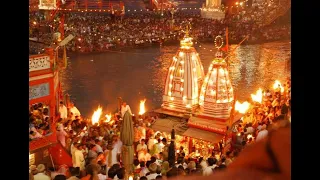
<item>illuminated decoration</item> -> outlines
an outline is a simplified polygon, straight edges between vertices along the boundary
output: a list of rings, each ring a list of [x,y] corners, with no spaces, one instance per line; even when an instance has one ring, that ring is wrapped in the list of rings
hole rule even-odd
[[[232,105],[234,98],[233,88],[231,82],[229,78],[229,74],[227,69],[227,65],[226,61],[222,57],[222,53],[219,49],[220,46],[216,46],[218,49],[216,56],[209,67],[208,72],[201,88],[200,96],[199,100],[200,110],[200,115],[212,118],[224,119],[227,120],[230,116]]]
[[[146,99],[140,101],[140,106],[139,115],[143,115],[146,111],[145,109],[145,105]]]
[[[215,45],[218,49],[222,48],[223,44],[224,45],[222,36],[218,35],[217,37],[216,35],[215,42],[214,40]],[[220,41],[220,45],[218,45],[219,43]]]
[[[100,117],[102,113],[102,107],[101,109],[100,105],[96,111],[95,110],[92,116],[91,121],[93,125],[97,123],[99,124]]]
[[[189,37],[189,33],[190,25],[188,25],[185,34],[184,38],[180,42],[180,47],[176,54],[173,58],[167,75],[165,87],[165,91],[163,97],[163,104],[162,108],[165,109],[180,112],[189,112],[189,110],[194,110],[198,107],[199,95],[199,90],[203,81],[204,75],[203,67],[201,61],[197,52],[193,46],[192,38]]]
[[[48,10],[53,10],[57,8],[56,4],[57,6],[56,0],[39,0],[39,9]]]

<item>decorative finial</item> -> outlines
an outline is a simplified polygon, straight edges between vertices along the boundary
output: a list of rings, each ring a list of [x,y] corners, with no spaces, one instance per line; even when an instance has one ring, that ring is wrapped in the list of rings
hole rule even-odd
[[[188,21],[186,25],[185,36],[188,37],[189,36],[189,32],[191,29],[191,23],[189,22]]]
[[[186,27],[185,34],[184,38],[180,41],[180,44],[181,48],[189,49],[193,44],[192,39],[193,38],[189,37],[189,31],[191,28],[191,23],[189,22],[187,22]]]
[[[219,35],[217,36],[216,37],[214,43],[215,43],[215,47],[218,49],[222,48],[223,44],[224,44],[223,39],[223,37]]]
[[[216,37],[214,42],[215,44],[215,46],[218,50],[215,55],[217,59],[218,58],[222,58],[223,54],[220,50],[220,47],[221,49],[224,43],[223,41],[223,37],[219,35],[217,36]]]

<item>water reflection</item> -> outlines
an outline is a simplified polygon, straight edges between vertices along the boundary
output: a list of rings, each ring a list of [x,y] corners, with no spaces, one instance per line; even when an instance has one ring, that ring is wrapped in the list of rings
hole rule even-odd
[[[71,57],[68,61],[68,66],[66,70],[62,72],[62,84],[65,92],[69,93],[83,115],[90,117],[97,106],[101,105],[107,113],[115,110],[117,103],[117,97],[122,97],[130,105],[133,112],[138,112],[139,104],[140,99],[147,98],[146,105],[147,111],[161,106],[162,100],[162,96],[166,76],[172,58],[178,49],[178,45],[160,47],[158,46],[131,50],[127,52],[113,52],[85,55],[79,55]],[[230,57],[230,77],[234,86],[237,98],[242,101],[250,98],[250,94],[256,91],[259,87],[266,88],[270,88],[276,79],[284,81],[285,78],[290,75],[290,60],[291,50],[289,42],[280,42],[257,45],[244,45],[235,50]],[[206,73],[216,51],[213,44],[201,44],[197,43],[196,47],[204,67],[205,74]],[[232,50],[236,46],[231,46]]]

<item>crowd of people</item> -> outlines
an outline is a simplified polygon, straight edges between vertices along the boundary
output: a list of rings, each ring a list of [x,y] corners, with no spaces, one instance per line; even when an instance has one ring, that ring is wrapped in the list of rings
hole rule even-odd
[[[276,3],[269,6],[268,4],[261,4],[261,5],[248,9],[239,10],[236,14],[228,15],[224,20],[202,19],[199,12],[191,12],[179,10],[174,13],[173,18],[174,22],[172,25],[172,16],[170,11],[165,11],[163,16],[155,12],[128,13],[122,18],[107,14],[98,13],[64,12],[66,16],[64,21],[66,25],[64,29],[65,31],[65,37],[72,33],[76,38],[67,45],[67,50],[71,52],[99,52],[109,50],[113,48],[120,48],[157,43],[174,42],[183,37],[186,26],[186,22],[190,22],[192,26],[191,35],[196,41],[211,41],[215,36],[220,35],[224,36],[226,27],[229,26],[229,39],[230,43],[238,43],[245,37],[249,35],[248,43],[259,43],[279,40],[290,39],[290,22],[284,24],[275,26],[264,26],[263,21],[271,12],[274,13],[273,9],[278,8]],[[43,14],[36,12],[30,13],[30,36],[40,39],[38,41],[48,42],[52,41],[53,33],[44,33],[39,30],[39,21],[45,19]],[[49,25],[56,28],[50,32],[57,32],[58,24],[60,20],[58,15],[54,22],[56,25]]]
[[[29,139],[30,141],[34,139],[40,138],[50,133],[51,131],[50,126],[51,122],[49,114],[49,109],[46,107],[41,103],[36,103],[38,104],[33,104],[29,109]]]
[[[135,117],[132,113],[129,106],[125,103],[121,106],[121,110],[113,115],[108,121],[101,119],[99,123],[90,126],[91,120],[83,118],[77,108],[72,103],[67,107],[61,102],[59,107],[60,119],[57,124],[57,139],[72,155],[73,167],[66,168],[65,166],[57,167],[53,171],[51,166],[48,172],[44,173],[45,166],[42,164],[30,167],[31,176],[36,180],[40,176],[47,176],[47,179],[57,180],[62,178],[67,179],[97,179],[101,180],[110,179],[124,179],[127,170],[124,168],[121,155],[122,147],[122,143],[120,139],[120,128],[123,116],[127,110],[132,116],[134,127],[134,149],[133,174],[131,174],[135,180],[151,180],[181,176],[200,175],[207,176],[219,171],[226,169],[238,156],[245,148],[268,137],[269,131],[285,126],[290,126],[291,118],[291,80],[288,78],[286,83],[272,90],[265,90],[263,93],[263,102],[254,104],[256,106],[248,111],[239,122],[226,136],[227,140],[222,143],[217,143],[217,147],[210,151],[210,157],[205,157],[200,154],[196,157],[190,157],[183,146],[176,147],[175,155],[176,159],[169,159],[169,148],[171,139],[170,135],[160,132],[155,132],[152,128],[152,124],[159,118],[156,116],[141,116]],[[33,109],[40,109],[34,106]]]
[[[279,128],[279,126],[284,126],[291,122],[291,81],[289,77],[285,83],[272,91],[270,90],[264,90],[263,95],[262,103],[254,103],[255,107],[245,114],[243,118],[241,123],[233,130],[234,134],[233,139],[233,144],[238,147],[243,147],[247,144],[250,144],[256,141],[260,141],[268,136],[268,132],[274,128]]]

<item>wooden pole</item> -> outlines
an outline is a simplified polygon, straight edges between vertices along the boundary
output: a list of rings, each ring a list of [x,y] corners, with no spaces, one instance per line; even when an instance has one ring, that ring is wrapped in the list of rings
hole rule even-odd
[[[51,154],[49,154],[52,165],[55,171],[55,168],[53,160]]]

